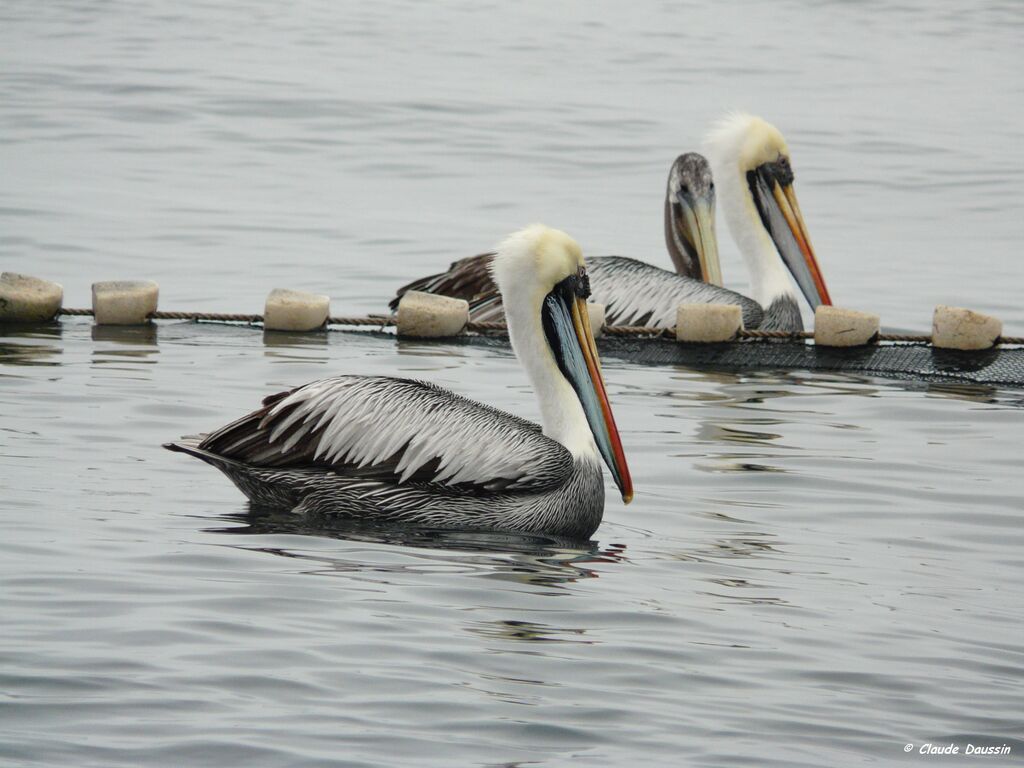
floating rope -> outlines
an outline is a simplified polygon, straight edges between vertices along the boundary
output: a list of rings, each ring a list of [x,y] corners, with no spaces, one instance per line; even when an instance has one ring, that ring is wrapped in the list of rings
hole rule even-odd
[[[261,314],[157,311],[147,315],[152,320],[177,320],[242,323],[256,325],[264,322]],[[395,317],[386,315],[347,316],[328,317],[327,325],[382,328],[397,326]],[[752,329],[739,331],[738,339],[752,341],[778,340],[801,341],[815,338],[812,331],[777,331]],[[605,335],[628,337],[658,337],[675,338],[675,328],[661,329],[644,326],[607,326],[602,330]],[[931,344],[931,335],[922,334],[879,333],[876,340],[883,342]],[[465,330],[476,333],[507,333],[505,322],[468,322]],[[80,308],[61,308],[59,314],[65,316],[93,316],[93,310]],[[1013,337],[999,336],[994,344],[1024,346],[1024,337]]]

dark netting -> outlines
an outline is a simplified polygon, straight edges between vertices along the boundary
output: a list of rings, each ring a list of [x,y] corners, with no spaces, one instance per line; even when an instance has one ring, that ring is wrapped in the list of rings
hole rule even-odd
[[[819,347],[807,342],[776,339],[755,339],[719,344],[686,344],[664,337],[633,335],[606,335],[597,340],[602,357],[645,365],[686,367],[696,369],[737,372],[768,371],[824,371],[875,376],[911,381],[986,385],[1000,387],[1024,388],[1024,347],[1014,345],[969,352],[933,348],[928,343],[882,343],[870,346],[847,348]],[[495,331],[428,340],[424,339],[407,340],[401,343],[487,346],[508,349],[508,338],[503,332]],[[239,328],[231,325],[219,325],[227,321],[255,322],[260,316],[205,315],[217,321],[200,324],[206,327]],[[339,332],[379,338],[394,343],[395,335],[389,332],[346,329]],[[167,333],[200,327],[192,324],[172,324],[164,327]],[[96,326],[97,332],[117,333],[117,327]],[[91,314],[90,310],[62,310],[63,314]],[[355,318],[355,324],[369,324],[369,318]],[[389,324],[389,318],[381,317],[381,328]],[[176,316],[187,313],[163,313]]]
[[[818,347],[800,342],[778,341],[750,341],[721,344],[682,344],[669,339],[645,337],[603,337],[597,341],[602,357],[647,365],[676,365],[698,369],[739,372],[772,370],[777,371],[802,370],[840,372],[916,381],[984,384],[1007,387],[1024,387],[1024,348],[1010,347],[968,352],[932,348],[925,344],[890,344],[842,349]],[[508,348],[507,337],[465,335],[457,338],[438,340],[444,343],[460,343]]]
[[[920,381],[943,381],[1024,387],[1024,348],[998,348],[969,352],[939,349],[923,344],[891,344],[843,349],[821,347],[795,342],[745,342],[706,345],[682,344],[666,339],[607,338],[599,340],[599,348],[603,355],[642,364],[663,365],[667,364],[728,371],[797,369],[844,372]]]

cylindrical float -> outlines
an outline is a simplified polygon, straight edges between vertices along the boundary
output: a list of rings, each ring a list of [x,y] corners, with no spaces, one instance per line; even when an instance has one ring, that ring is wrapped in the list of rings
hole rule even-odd
[[[419,291],[409,291],[401,297],[397,313],[397,332],[399,336],[427,338],[454,336],[462,332],[469,320],[469,305],[467,301]]]
[[[999,319],[963,308],[940,305],[935,308],[933,316],[932,333],[933,347],[962,350],[977,350],[991,348],[1002,333],[1002,323]]]
[[[876,341],[880,330],[880,316],[873,314],[832,306],[820,305],[815,309],[814,332],[815,345],[831,347],[848,347],[865,345]]]
[[[264,313],[264,330],[281,331],[304,332],[316,330],[324,326],[329,315],[330,301],[329,296],[287,289],[273,289],[266,299]]]
[[[63,290],[61,285],[36,277],[10,272],[5,272],[0,275],[0,322],[31,323],[47,322],[53,319],[62,307]]]
[[[681,304],[677,307],[676,336],[677,341],[705,343],[726,342],[734,339],[743,327],[741,307],[737,305],[715,304]]]
[[[119,281],[96,282],[92,286],[92,305],[95,324],[100,325],[140,325],[149,322],[149,315],[157,310],[159,291],[157,283],[150,281]]]

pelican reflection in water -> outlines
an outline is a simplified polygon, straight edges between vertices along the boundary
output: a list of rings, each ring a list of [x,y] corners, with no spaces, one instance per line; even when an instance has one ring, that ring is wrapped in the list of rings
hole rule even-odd
[[[599,545],[596,541],[546,535],[508,532],[432,529],[375,523],[328,515],[296,515],[287,510],[264,508],[250,502],[248,511],[229,514],[222,519],[228,524],[205,530],[238,538],[228,546],[306,561],[303,572],[328,575],[351,573],[411,574],[436,572],[440,566],[446,572],[456,572],[488,579],[550,587],[563,587],[584,579],[595,578],[608,569],[628,561],[625,544],[615,542]],[[307,536],[357,543],[381,544],[413,550],[404,560],[396,561],[392,552],[379,556],[380,548],[342,547],[335,551],[323,546],[290,548],[287,540],[270,538],[282,534],[289,536]],[[255,543],[245,542],[248,537],[255,537]]]
[[[585,304],[591,288],[580,247],[564,233],[536,224],[510,236],[499,247],[491,268],[503,295],[511,344],[534,386],[542,416],[541,426],[425,382],[387,377],[343,375],[325,379],[265,398],[262,407],[209,435],[168,444],[167,448],[196,456],[220,469],[255,503],[304,511],[437,528],[512,531],[588,539],[602,520],[605,490],[600,463],[603,459],[627,504],[634,495],[630,475],[606,392]]]

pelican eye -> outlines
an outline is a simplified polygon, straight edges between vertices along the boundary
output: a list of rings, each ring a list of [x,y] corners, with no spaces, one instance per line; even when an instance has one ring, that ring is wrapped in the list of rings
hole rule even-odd
[[[788,161],[784,156],[780,156],[779,159],[773,162],[766,162],[757,169],[756,173],[760,175],[768,186],[773,187],[778,184],[784,187],[792,184],[794,179],[794,175]]]
[[[775,164],[775,178],[784,186],[792,184],[794,179],[794,174],[788,157],[783,155],[779,157]]]
[[[576,295],[584,299],[588,298],[591,294],[589,276],[584,267],[581,266],[578,271],[576,278],[576,282],[574,287]]]
[[[555,286],[552,293],[561,295],[564,300],[570,301],[574,298],[580,298],[587,299],[591,294],[589,277],[584,267],[578,267],[577,272],[566,277]]]

